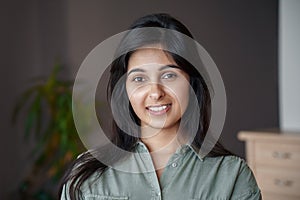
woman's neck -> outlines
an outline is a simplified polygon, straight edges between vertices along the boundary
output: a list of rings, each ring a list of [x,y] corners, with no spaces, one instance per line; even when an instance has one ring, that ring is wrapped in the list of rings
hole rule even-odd
[[[145,144],[149,150],[151,155],[152,160],[158,177],[158,179],[161,175],[170,158],[183,143],[178,136],[181,135],[177,133],[178,128],[177,127],[168,129],[164,128],[165,129],[156,129],[149,127],[145,127],[141,129],[142,137],[141,139]]]
[[[154,152],[158,151],[165,154],[173,154],[180,145],[180,144],[177,137],[177,133],[178,127],[165,128],[161,129],[157,129],[150,127],[143,127],[141,131],[142,138],[141,139],[145,144],[149,150],[150,152]]]

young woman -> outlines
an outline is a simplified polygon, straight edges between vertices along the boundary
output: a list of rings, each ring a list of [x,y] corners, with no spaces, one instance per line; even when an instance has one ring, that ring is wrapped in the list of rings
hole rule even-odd
[[[105,146],[85,153],[77,159],[66,173],[63,179],[60,194],[61,199],[133,199],[137,200],[150,199],[164,199],[168,200],[197,199],[214,200],[223,199],[256,200],[261,199],[261,194],[251,171],[245,161],[233,155],[218,142],[213,147],[206,156],[201,153],[210,123],[211,97],[209,86],[205,79],[191,62],[179,55],[195,54],[195,46],[187,44],[181,34],[193,38],[187,28],[180,22],[167,14],[153,14],[141,18],[134,22],[129,31],[121,42],[118,51],[120,56],[115,59],[111,65],[108,95],[112,106],[113,120],[113,128],[109,136],[113,144],[124,152],[115,150]],[[201,65],[199,57],[196,53],[193,57]],[[153,29],[143,29],[151,26]]]

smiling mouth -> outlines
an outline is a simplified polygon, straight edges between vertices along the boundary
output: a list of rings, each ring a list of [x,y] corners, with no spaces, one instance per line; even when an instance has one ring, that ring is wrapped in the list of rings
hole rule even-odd
[[[161,104],[163,105],[151,106],[147,106],[146,108],[149,112],[150,114],[157,115],[161,115],[166,113],[171,108],[171,104]]]

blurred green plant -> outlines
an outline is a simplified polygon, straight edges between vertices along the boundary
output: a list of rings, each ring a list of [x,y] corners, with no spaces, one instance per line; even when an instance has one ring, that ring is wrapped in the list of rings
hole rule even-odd
[[[58,75],[63,66],[56,63],[50,76],[46,78],[37,78],[33,80],[33,85],[21,94],[14,109],[12,121],[16,123],[17,119],[21,114],[25,115],[24,122],[24,133],[25,139],[33,138],[36,144],[30,156],[34,159],[32,168],[30,173],[21,184],[19,190],[22,199],[35,199],[42,200],[55,199],[54,194],[59,181],[65,171],[68,164],[80,153],[84,151],[83,146],[79,138],[74,124],[72,112],[72,88],[74,81],[69,81],[59,80]]]

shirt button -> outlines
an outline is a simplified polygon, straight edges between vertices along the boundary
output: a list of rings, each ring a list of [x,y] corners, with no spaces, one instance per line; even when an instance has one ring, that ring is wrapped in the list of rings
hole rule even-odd
[[[174,168],[177,167],[177,163],[172,163],[172,167]]]
[[[157,195],[160,196],[161,194],[159,191]]]

